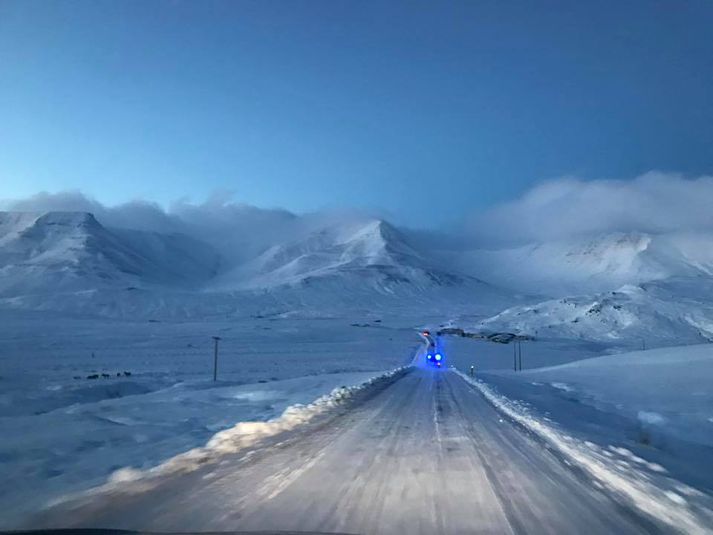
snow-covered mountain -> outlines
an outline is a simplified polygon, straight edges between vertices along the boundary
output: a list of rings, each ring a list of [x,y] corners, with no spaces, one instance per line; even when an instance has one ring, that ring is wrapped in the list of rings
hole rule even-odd
[[[398,309],[445,316],[491,317],[476,325],[480,330],[515,331],[542,337],[575,338],[634,346],[642,338],[654,345],[713,340],[713,237],[706,234],[615,234],[494,251],[479,251],[448,259],[419,248],[415,240],[381,219],[357,218],[298,229],[247,260],[231,266],[208,245],[191,237],[103,227],[90,213],[73,212],[22,213],[0,212],[0,306],[122,316],[187,317],[299,314],[333,315],[345,310],[358,311]]]
[[[435,264],[392,225],[382,220],[360,218],[326,224],[306,230],[292,232],[284,242],[276,243],[252,258],[232,266],[204,243],[182,235],[170,235],[104,227],[89,213],[52,212],[42,213],[0,213],[0,303],[19,308],[74,311],[83,314],[207,317],[216,314],[277,314],[294,310],[327,312],[348,309],[365,310],[372,306],[435,310],[437,305],[449,310],[463,306],[495,312],[511,301],[507,292],[470,276],[457,274]]]
[[[626,285],[615,291],[580,295],[553,299],[512,307],[479,323],[476,328],[483,331],[509,331],[544,338],[580,339],[605,343],[611,345],[634,348],[670,345],[674,341],[681,343],[700,343],[713,341],[713,279],[706,277],[687,277],[648,282],[637,285]]]
[[[479,250],[452,256],[452,263],[465,271],[502,286],[540,297],[505,309],[498,314],[475,325],[475,330],[516,332],[543,338],[581,339],[616,346],[634,348],[668,345],[674,343],[699,343],[713,340],[713,234],[701,232],[651,234],[636,232],[619,232],[487,251]]]
[[[371,306],[417,310],[442,310],[459,309],[466,305],[473,310],[497,310],[505,304],[514,302],[510,292],[473,277],[449,270],[428,258],[427,254],[420,250],[401,232],[387,222],[377,219],[359,219],[321,227],[286,242],[274,245],[252,260],[233,269],[218,277],[211,286],[211,290],[240,292],[244,295],[259,295],[263,302],[270,299],[287,307],[307,309],[330,310],[337,308],[367,309]]]
[[[217,254],[207,246],[184,235],[167,235],[121,229],[106,229],[90,213],[70,212],[28,213],[24,212],[0,212],[0,295],[36,294],[79,291],[99,288],[150,285],[166,286],[179,284],[188,286],[200,284],[214,275],[218,260]]]
[[[399,284],[415,285],[420,288],[436,285],[448,286],[462,283],[465,279],[437,267],[430,262],[408,242],[405,236],[387,222],[374,219],[321,228],[295,240],[274,245],[256,258],[220,277],[214,286],[225,289],[270,288],[282,286],[313,285],[337,278],[378,285],[383,290],[388,291],[387,287]]]
[[[495,250],[477,250],[456,257],[454,261],[462,270],[503,286],[541,295],[567,295],[612,290],[626,284],[636,284],[675,277],[707,277],[713,274],[713,235],[706,233],[670,233],[657,235],[634,232],[624,233],[613,233],[582,238],[531,244],[514,248]]]

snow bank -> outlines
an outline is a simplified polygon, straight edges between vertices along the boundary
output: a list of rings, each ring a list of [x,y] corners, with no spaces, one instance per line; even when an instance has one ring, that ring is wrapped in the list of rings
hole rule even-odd
[[[535,369],[517,375],[508,375],[507,379],[549,385],[562,391],[569,398],[594,407],[605,412],[619,414],[638,424],[652,437],[667,435],[676,439],[713,447],[713,425],[709,422],[713,415],[713,344],[700,345],[673,347],[611,355],[572,362],[564,365]]]
[[[657,466],[648,473],[639,469],[637,465],[647,463],[627,450],[617,452],[591,443],[578,440],[568,435],[546,422],[532,415],[521,405],[497,393],[481,380],[473,379],[460,371],[454,370],[466,381],[478,389],[486,399],[505,415],[544,441],[567,462],[583,470],[585,474],[619,498],[655,520],[664,523],[677,532],[692,534],[711,533],[710,527],[713,523],[713,513],[708,507],[706,496],[694,489],[665,476]],[[628,460],[614,460],[614,453]]]
[[[265,421],[278,417],[288,406],[308,403],[342,385],[359,385],[380,372],[408,363],[417,344],[409,319],[355,313],[351,316],[320,320],[262,318],[196,320],[176,322],[159,317],[157,321],[121,321],[33,312],[0,311],[0,480],[0,529],[10,529],[56,497],[76,493],[102,484],[117,470],[126,466],[145,471],[183,452],[205,445],[215,433],[231,428],[236,422]],[[218,381],[212,382],[212,335],[221,335]],[[351,326],[357,321],[369,328]]]
[[[335,408],[356,396],[390,381],[405,371],[409,367],[400,367],[371,378],[361,384],[336,388],[307,405],[297,404],[288,407],[279,417],[266,421],[239,422],[231,428],[216,433],[205,446],[192,449],[176,456],[153,468],[144,471],[131,468],[123,468],[113,473],[106,484],[81,493],[79,497],[90,497],[97,493],[130,492],[141,492],[157,486],[164,477],[191,472],[209,463],[215,462],[225,455],[234,454],[255,445],[265,439],[293,430],[322,416],[326,416]],[[76,495],[55,500],[52,505],[76,499]]]

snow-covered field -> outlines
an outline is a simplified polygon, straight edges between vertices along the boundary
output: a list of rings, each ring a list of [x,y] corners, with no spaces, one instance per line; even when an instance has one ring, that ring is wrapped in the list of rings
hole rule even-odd
[[[498,393],[486,382],[472,377],[462,372],[456,372],[474,386],[504,415],[537,437],[567,464],[571,465],[591,479],[594,485],[607,489],[622,503],[627,503],[666,524],[672,530],[682,533],[709,533],[713,517],[713,500],[711,496],[672,477],[666,468],[639,456],[628,449],[609,444],[599,445],[583,437],[574,438],[567,429],[552,423],[550,419],[534,413],[526,405]]]
[[[651,463],[665,467],[666,472],[705,492],[713,492],[713,390],[710,385],[713,374],[713,344],[700,344],[608,355],[576,361],[556,366],[527,369],[521,372],[491,369],[479,372],[477,376],[509,399],[522,404],[544,420],[554,422],[568,433],[612,451],[629,451]],[[454,354],[453,362],[460,370],[468,371],[468,359],[462,357],[464,345]],[[470,348],[482,345],[470,342]]]
[[[41,505],[64,494],[104,483],[117,470],[127,467],[145,469],[208,442],[213,435],[242,421],[264,421],[280,415],[288,406],[310,402],[338,387],[358,384],[382,370],[408,364],[418,343],[413,324],[383,321],[358,323],[349,319],[316,320],[258,319],[218,322],[157,322],[57,317],[48,313],[3,311],[0,334],[0,427],[3,431],[0,452],[2,526],[7,526]],[[220,335],[218,382],[212,382],[213,335]]]
[[[564,397],[594,406],[602,411],[618,414],[639,422],[643,432],[650,431],[652,435],[669,434],[682,440],[713,446],[713,391],[709,380],[713,377],[713,344],[703,344],[691,346],[674,347],[605,356],[578,361],[560,366],[535,369],[512,375],[535,386],[548,385],[562,392]]]

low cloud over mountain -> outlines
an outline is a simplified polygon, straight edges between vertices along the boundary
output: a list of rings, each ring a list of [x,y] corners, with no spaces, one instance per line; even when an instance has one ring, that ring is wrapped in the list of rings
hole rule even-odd
[[[713,176],[686,178],[678,174],[650,172],[630,180],[584,180],[576,178],[563,178],[546,182],[528,191],[518,199],[497,206],[485,213],[475,215],[468,223],[469,233],[474,241],[489,244],[542,242],[579,236],[615,232],[631,232],[660,233],[676,231],[713,230]]]

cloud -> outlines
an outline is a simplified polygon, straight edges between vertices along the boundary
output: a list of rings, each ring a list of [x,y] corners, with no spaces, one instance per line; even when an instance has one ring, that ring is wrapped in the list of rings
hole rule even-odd
[[[446,250],[455,252],[482,246],[489,247],[572,238],[578,236],[617,231],[635,231],[657,233],[685,230],[713,230],[713,176],[686,178],[679,174],[651,172],[629,180],[585,180],[569,177],[543,182],[515,200],[498,205],[469,219],[463,231],[424,230],[400,229],[424,251]],[[351,221],[358,221],[379,216],[369,212],[343,209],[297,215],[282,209],[264,209],[234,201],[231,193],[217,192],[202,203],[178,200],[165,209],[157,203],[139,200],[113,206],[106,206],[78,192],[40,193],[26,199],[0,201],[0,209],[32,211],[66,210],[91,212],[106,226],[169,233],[183,233],[211,244],[232,264],[253,257],[273,245],[300,238],[315,230]]]
[[[235,202],[230,192],[217,192],[201,203],[194,203],[184,200],[175,201],[166,209],[156,203],[143,200],[133,201],[114,206],[107,206],[76,191],[54,193],[43,192],[25,199],[13,200],[0,200],[0,210],[39,212],[56,211],[79,211],[92,213],[103,226],[164,233],[182,233],[210,244],[219,251],[229,264],[235,264],[254,257],[273,245],[300,238],[315,230],[351,221],[362,220],[373,216],[364,211],[341,209],[297,215],[283,209],[265,209],[242,203]]]
[[[180,226],[179,221],[161,208],[158,204],[146,201],[133,201],[113,207],[107,207],[95,200],[87,197],[78,191],[67,191],[56,193],[42,192],[24,199],[0,201],[0,209],[7,210],[35,212],[60,211],[75,211],[92,213],[103,225],[118,227],[161,232],[167,232],[178,231]]]
[[[487,244],[557,240],[584,235],[617,231],[636,231],[654,233],[688,230],[713,230],[713,176],[686,178],[679,174],[650,172],[630,180],[585,180],[569,177],[545,182],[533,188],[518,199],[497,206],[485,213],[472,218],[467,225],[470,234],[475,241]]]
[[[155,203],[142,200],[133,201],[113,206],[107,206],[76,191],[49,193],[43,192],[25,199],[0,201],[0,209],[35,212],[58,211],[79,211],[90,212],[105,226],[164,233],[182,233],[211,244],[231,262],[257,254],[273,243],[279,235],[289,237],[295,230],[297,216],[285,210],[269,210],[234,202],[229,193],[218,193],[201,203],[178,201],[166,209]]]

